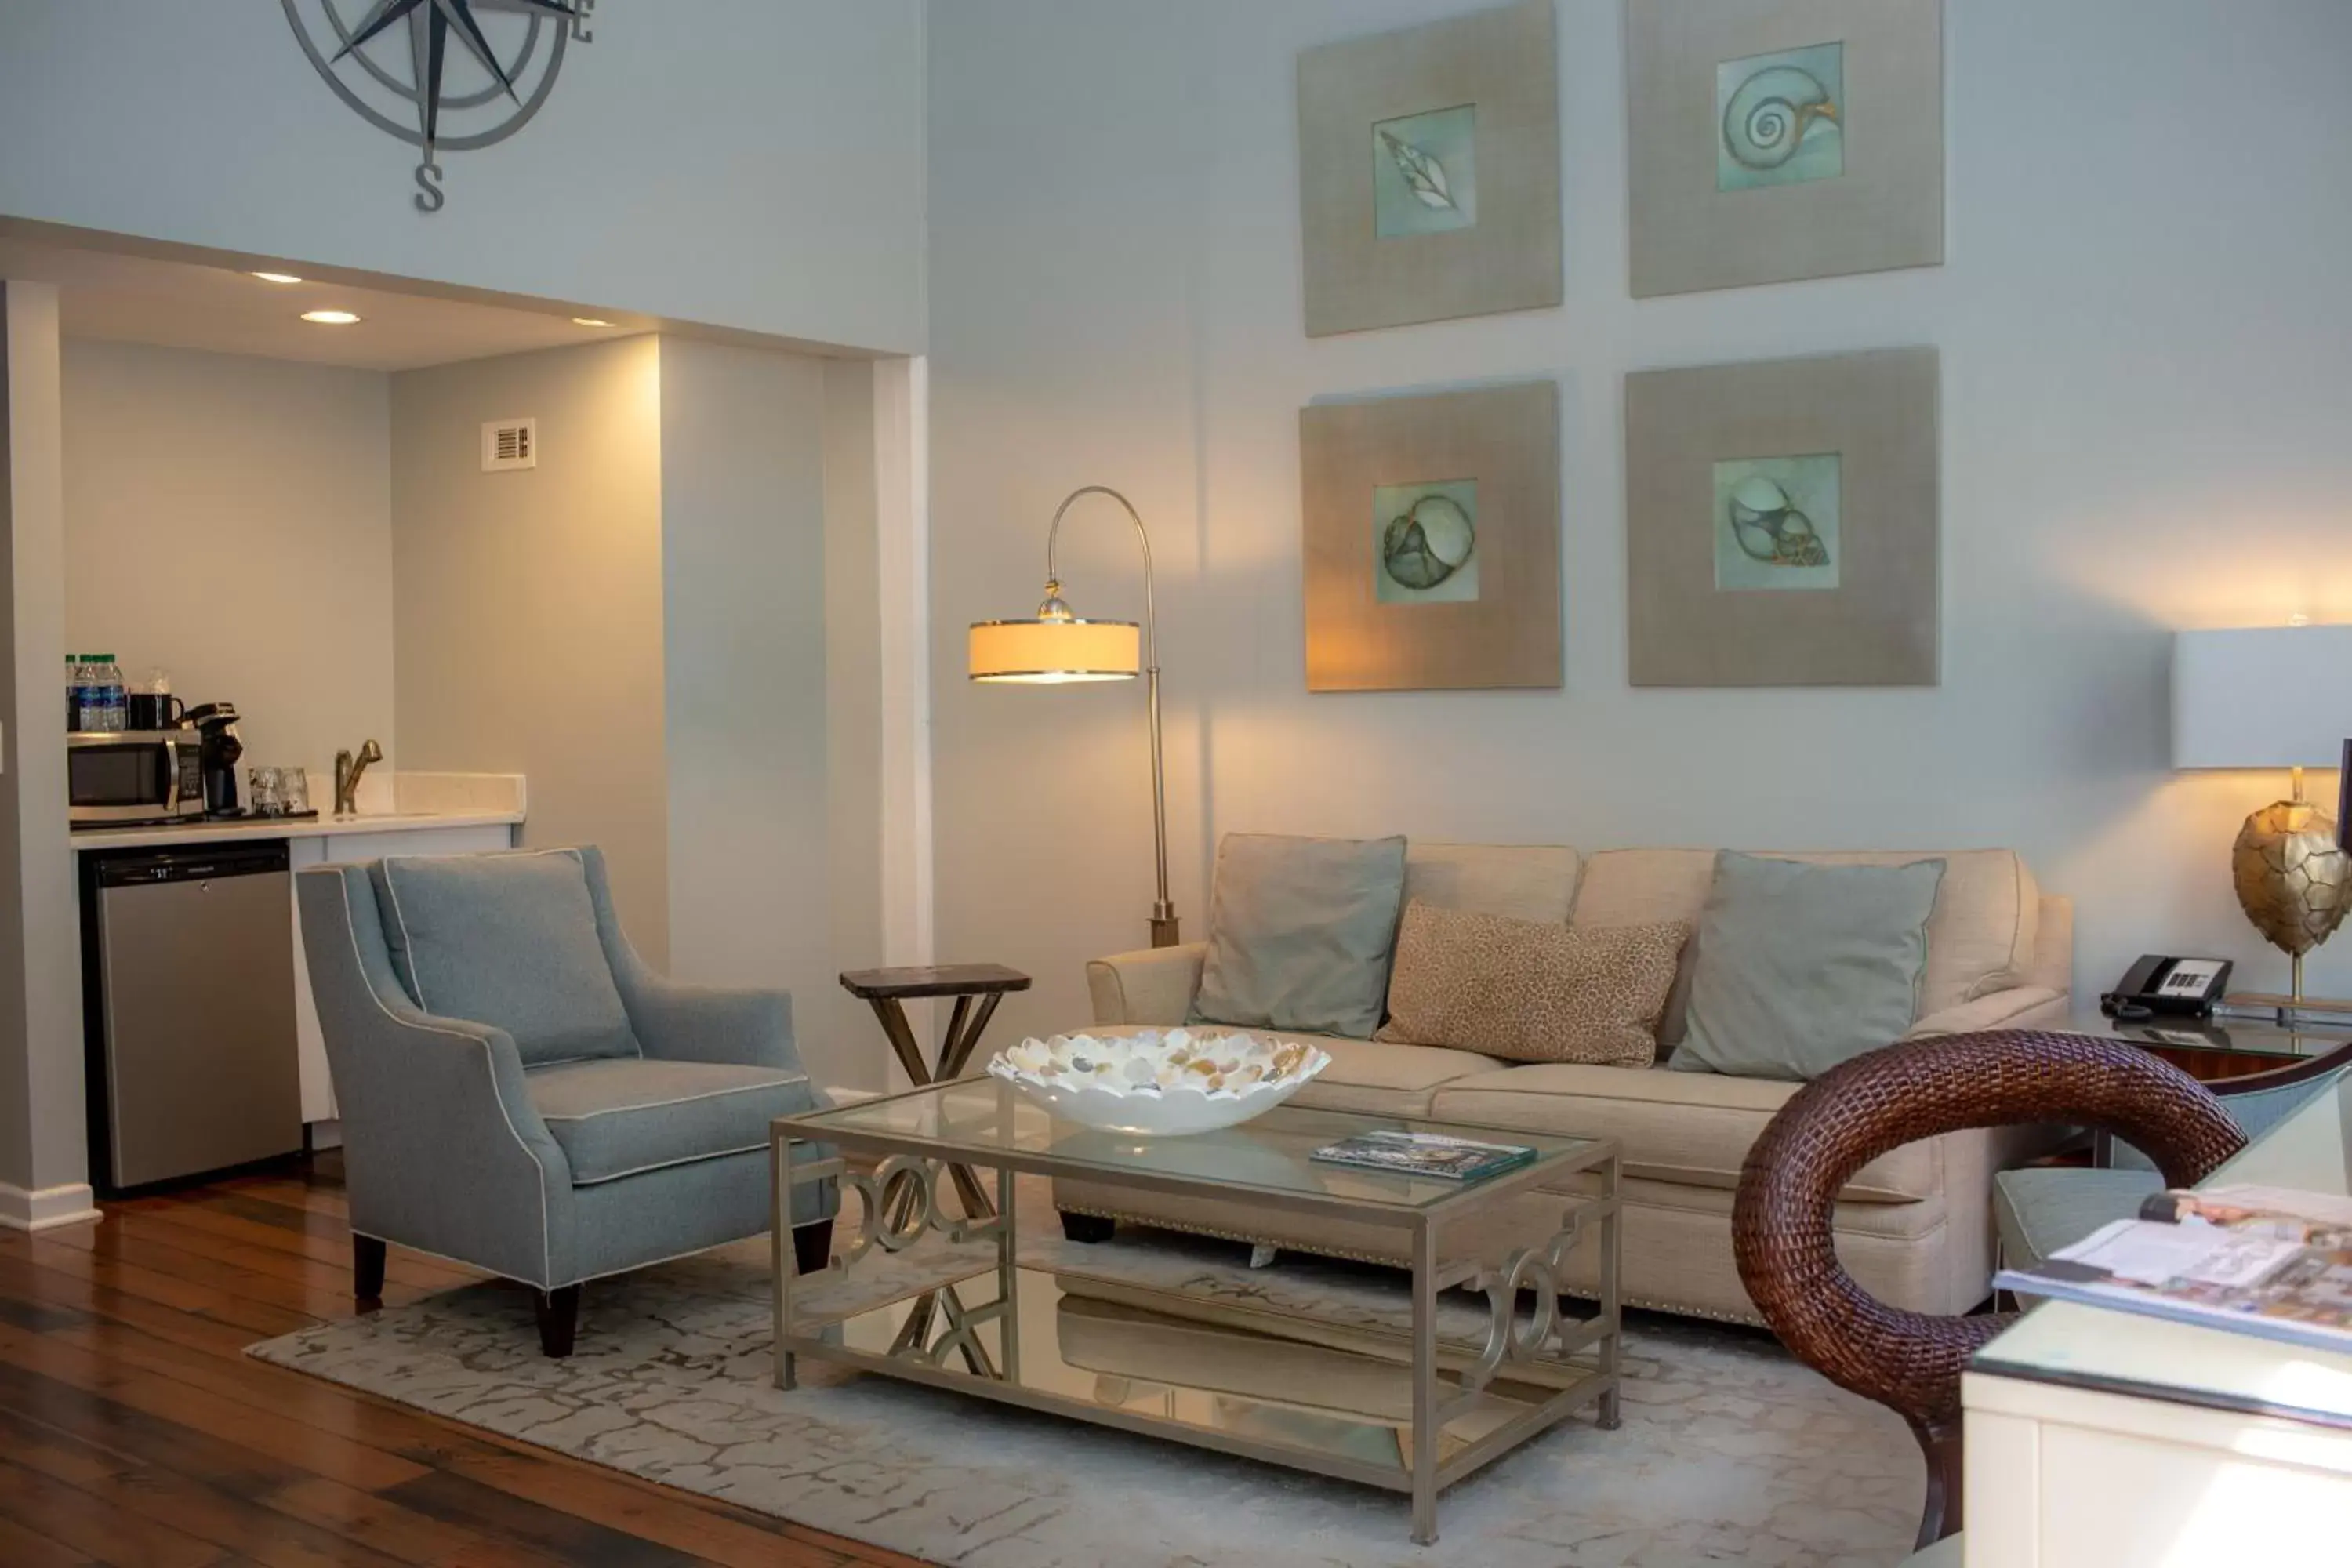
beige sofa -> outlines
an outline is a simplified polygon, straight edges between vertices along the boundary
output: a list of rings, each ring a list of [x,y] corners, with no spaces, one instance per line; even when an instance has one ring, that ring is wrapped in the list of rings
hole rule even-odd
[[[1517,1065],[1459,1050],[1312,1036],[1335,1059],[1294,1104],[1619,1140],[1624,1161],[1623,1294],[1630,1303],[1708,1317],[1760,1321],[1738,1277],[1730,1240],[1730,1210],[1748,1146],[1800,1085],[1704,1073],[1564,1064]],[[1992,1255],[1992,1174],[2040,1151],[2047,1132],[1952,1132],[1890,1152],[1864,1167],[1844,1189],[1835,1216],[1841,1258],[1864,1288],[1896,1307],[1935,1313],[1964,1312],[1988,1295]],[[1891,864],[1940,857],[1948,865],[1930,921],[1919,1015],[1908,1036],[2053,1024],[2066,1018],[2073,949],[2070,901],[2042,895],[2022,859],[2008,850],[1790,854],[1808,862]],[[1414,845],[1408,854],[1407,897],[1443,906],[1595,927],[1698,918],[1712,879],[1712,849],[1619,849],[1582,858],[1572,848]],[[1140,1222],[1344,1256],[1401,1263],[1401,1233],[1303,1220],[1261,1207],[1195,1203],[1066,1180],[1055,1188],[1063,1213]],[[1167,1026],[1184,1020],[1198,984],[1206,944],[1196,943],[1104,958],[1087,966],[1097,1026]],[[1682,1039],[1691,952],[1659,1030],[1664,1052]],[[1493,1252],[1545,1217],[1526,1210],[1465,1246]],[[1591,1287],[1596,1271],[1590,1243],[1569,1260],[1570,1287]]]

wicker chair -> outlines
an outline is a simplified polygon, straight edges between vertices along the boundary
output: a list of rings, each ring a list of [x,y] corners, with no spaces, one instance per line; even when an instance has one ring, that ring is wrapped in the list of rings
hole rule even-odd
[[[1997,1030],[1903,1043],[1847,1061],[1799,1091],[1774,1118],[1746,1159],[1734,1212],[1734,1247],[1742,1281],[1762,1315],[1793,1354],[1842,1386],[1892,1408],[1907,1420],[1927,1458],[1928,1491],[1917,1543],[1923,1548],[1959,1530],[1961,1518],[1959,1374],[1974,1352],[2013,1321],[2015,1313],[1937,1317],[1892,1309],[1863,1291],[1835,1257],[1831,1220],[1838,1193],[1866,1163],[1908,1142],[1962,1129],[2052,1122],[2084,1125],[2126,1139],[2155,1160],[2168,1185],[2191,1185],[2245,1144],[2245,1136],[2216,1099],[2179,1069],[2132,1045],[2090,1036]]]

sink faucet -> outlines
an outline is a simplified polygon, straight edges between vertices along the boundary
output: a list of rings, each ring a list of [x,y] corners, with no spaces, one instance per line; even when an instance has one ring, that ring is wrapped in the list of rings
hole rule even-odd
[[[355,761],[350,751],[338,751],[334,760],[334,815],[339,817],[357,816],[356,793],[362,778],[369,765],[383,761],[383,754],[378,742],[372,738],[365,741]]]

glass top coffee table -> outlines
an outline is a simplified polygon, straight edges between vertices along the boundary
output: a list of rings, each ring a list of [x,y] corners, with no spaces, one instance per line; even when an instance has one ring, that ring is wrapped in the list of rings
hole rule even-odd
[[[778,1386],[790,1390],[803,1355],[1411,1494],[1414,1541],[1434,1541],[1439,1491],[1587,1405],[1605,1429],[1620,1424],[1620,1155],[1615,1142],[1282,1106],[1234,1129],[1150,1141],[1061,1122],[999,1080],[976,1077],[773,1123],[771,1139],[778,1212],[789,1213],[792,1187],[832,1178],[861,1200],[859,1235],[824,1273],[794,1279],[789,1251],[775,1244],[775,1358]],[[1205,1293],[1073,1257],[1097,1248],[1019,1246],[1015,1176],[1082,1176],[1093,1183],[1247,1203],[1393,1228],[1412,1268],[1392,1312],[1360,1309],[1328,1314],[1282,1302],[1276,1290]],[[1384,1129],[1435,1131],[1534,1148],[1532,1162],[1479,1181],[1463,1182],[1312,1162],[1314,1149],[1352,1134]],[[1455,1257],[1445,1243],[1520,1212],[1538,1193],[1546,1222],[1499,1258]],[[1581,1243],[1599,1247],[1599,1298],[1589,1317],[1562,1310],[1557,1288],[1564,1258]],[[880,1275],[878,1292],[846,1289],[862,1266]],[[988,1193],[971,1169],[993,1171],[992,1204],[968,1201]],[[1592,1173],[1580,1195],[1558,1190],[1577,1173]],[[1484,1298],[1443,1297],[1458,1286]],[[821,1158],[811,1139],[840,1152]]]

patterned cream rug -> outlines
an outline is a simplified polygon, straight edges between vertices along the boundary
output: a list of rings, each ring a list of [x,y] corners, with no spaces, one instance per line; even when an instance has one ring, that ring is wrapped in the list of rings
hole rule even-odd
[[[562,1363],[539,1356],[528,1294],[499,1283],[471,1287],[352,1321],[322,1325],[252,1347],[256,1357],[577,1458],[957,1568],[1664,1568],[1734,1563],[1767,1568],[1884,1568],[1905,1559],[1921,1502],[1922,1463],[1898,1418],[1829,1385],[1756,1332],[1641,1315],[1632,1335],[1621,1430],[1574,1418],[1442,1494],[1438,1544],[1412,1547],[1403,1497],[803,1361],[797,1392],[772,1387],[766,1247],[754,1243],[587,1287],[577,1354]],[[1125,1233],[1105,1247],[1073,1248],[1055,1234],[1025,1240],[1024,1260],[1081,1258],[1093,1271],[1203,1298],[1312,1307],[1336,1320],[1401,1324],[1406,1306],[1392,1275],[1287,1255],[1271,1269],[1249,1270],[1245,1248],[1172,1236]],[[861,1264],[861,1290],[902,1270],[941,1267],[941,1249]],[[1447,1331],[1475,1331],[1485,1309],[1468,1300],[1448,1302]],[[1095,1356],[1150,1353],[1096,1323]]]

